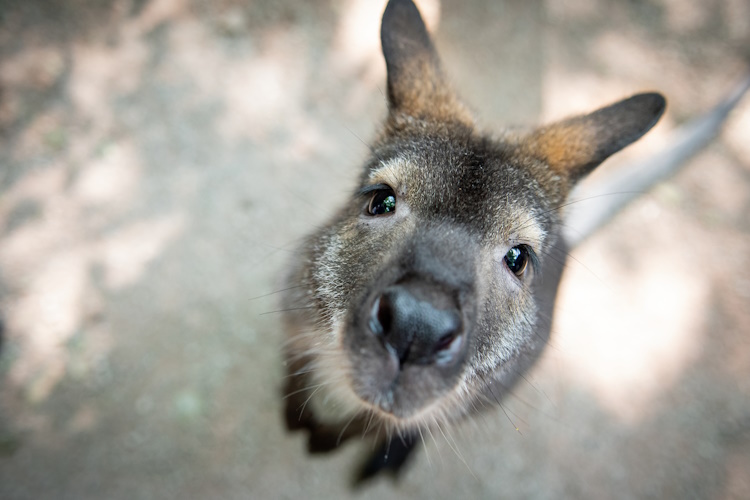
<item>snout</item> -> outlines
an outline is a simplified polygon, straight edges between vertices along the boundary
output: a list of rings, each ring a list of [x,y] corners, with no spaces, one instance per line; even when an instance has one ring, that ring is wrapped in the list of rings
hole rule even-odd
[[[460,354],[464,338],[464,323],[461,312],[460,298],[456,292],[447,291],[441,286],[421,280],[409,280],[387,287],[373,302],[368,323],[369,333],[376,336],[391,356],[396,358],[401,369],[408,365],[428,365],[449,366],[455,364]]]
[[[368,408],[377,408],[402,421],[409,421],[455,390],[466,370],[467,362],[471,357],[472,338],[477,317],[476,290],[476,261],[480,252],[479,241],[459,227],[423,225],[409,238],[402,238],[402,247],[391,253],[391,260],[382,263],[353,305],[344,336],[343,345],[347,353],[351,388]]]
[[[407,421],[454,389],[463,372],[470,342],[474,314],[469,293],[419,276],[404,279],[373,292],[359,310],[358,319],[348,333],[345,342],[351,361],[352,389],[370,407],[376,407],[393,417]]]

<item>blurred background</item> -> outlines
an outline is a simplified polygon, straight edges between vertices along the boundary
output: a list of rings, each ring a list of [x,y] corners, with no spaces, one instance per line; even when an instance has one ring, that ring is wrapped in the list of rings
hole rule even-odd
[[[385,115],[385,67],[379,51],[379,22],[385,2],[346,0],[0,0],[0,313],[3,325],[0,361],[0,499],[85,498],[339,498],[349,496],[349,475],[370,447],[351,444],[329,457],[307,457],[303,435],[287,435],[281,422],[281,320],[275,290],[300,238],[328,217],[351,188],[372,136]],[[750,99],[744,99],[718,139],[672,179],[657,186],[573,254],[561,292],[552,342],[543,359],[498,409],[428,440],[402,481],[377,480],[355,496],[369,498],[750,498]],[[675,127],[709,109],[746,74],[750,52],[750,0],[424,0],[419,2],[453,82],[485,126],[527,125],[589,110],[639,91],[660,90],[670,99],[666,117],[643,141],[603,166],[600,173],[656,150]]]

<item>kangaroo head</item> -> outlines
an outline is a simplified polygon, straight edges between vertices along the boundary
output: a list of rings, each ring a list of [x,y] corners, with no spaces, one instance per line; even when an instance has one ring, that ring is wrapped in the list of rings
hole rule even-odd
[[[303,358],[330,403],[343,412],[363,412],[404,430],[466,413],[473,398],[502,374],[522,369],[520,362],[536,356],[546,339],[539,331],[537,291],[546,268],[553,263],[560,217],[559,208],[575,183],[609,156],[639,138],[657,122],[666,104],[661,94],[640,94],[589,114],[521,133],[508,133],[494,137],[477,130],[470,114],[447,83],[433,44],[418,11],[410,0],[391,0],[383,16],[381,40],[387,66],[389,115],[365,165],[358,189],[331,222],[309,238],[289,284],[302,286],[287,295],[288,307],[301,309],[293,316],[289,355]]]

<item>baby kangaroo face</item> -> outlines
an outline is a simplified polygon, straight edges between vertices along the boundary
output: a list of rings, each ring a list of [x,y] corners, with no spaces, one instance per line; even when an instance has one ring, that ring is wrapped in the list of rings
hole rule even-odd
[[[476,130],[472,119],[443,77],[439,60],[416,7],[408,0],[392,0],[384,13],[381,36],[388,73],[389,116],[361,176],[359,188],[332,221],[308,239],[292,269],[287,297],[290,339],[287,355],[292,379],[304,378],[295,391],[319,392],[324,403],[343,421],[359,414],[406,430],[467,414],[485,389],[497,381],[506,382],[528,367],[545,344],[550,325],[541,326],[538,315],[540,298],[553,299],[559,274],[545,284],[540,278],[552,267],[561,268],[561,256],[554,256],[560,219],[558,208],[575,182],[615,152],[633,142],[653,126],[665,108],[664,98],[657,94],[641,94],[588,114],[526,132],[493,138]]]
[[[419,135],[404,131],[380,143],[347,210],[328,231],[327,243],[311,276],[318,289],[326,291],[327,317],[336,318],[337,366],[344,366],[350,390],[363,405],[401,423],[419,420],[434,412],[442,412],[473,392],[469,381],[488,375],[528,345],[533,333],[535,306],[530,289],[535,273],[539,273],[555,217],[539,180],[535,178],[533,162],[519,158],[519,148],[484,138],[459,124],[449,130],[420,131]]]

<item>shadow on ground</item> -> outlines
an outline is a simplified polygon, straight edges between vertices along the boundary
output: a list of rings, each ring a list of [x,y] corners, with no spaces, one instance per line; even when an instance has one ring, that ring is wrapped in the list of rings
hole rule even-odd
[[[273,293],[300,237],[329,215],[351,187],[368,140],[384,115],[384,68],[378,46],[379,2],[328,1],[76,0],[12,2],[0,1],[0,311],[4,325],[0,368],[0,498],[335,498],[347,495],[348,475],[362,448],[350,445],[333,457],[306,457],[302,437],[284,434],[281,423],[280,313]],[[375,482],[361,497],[432,498],[741,498],[750,496],[750,222],[750,104],[744,102],[720,138],[674,179],[657,187],[576,252],[563,287],[552,345],[540,364],[499,410],[434,438],[401,483]],[[616,2],[612,0],[468,2],[421,1],[454,82],[488,126],[531,123],[594,107],[641,90],[660,89],[671,98],[667,120],[628,156],[645,155],[658,146],[673,126],[712,106],[743,74],[750,40],[750,3],[733,0]]]

